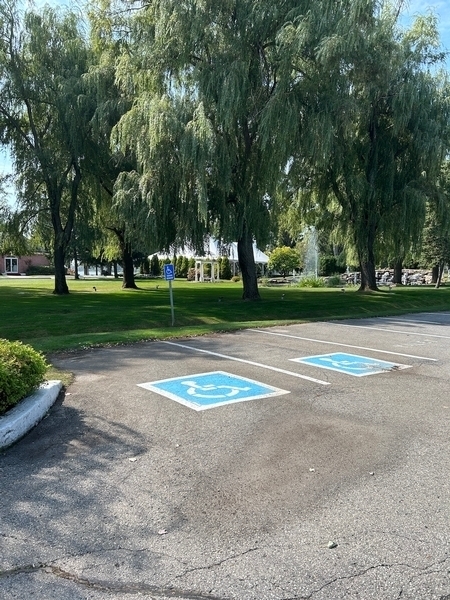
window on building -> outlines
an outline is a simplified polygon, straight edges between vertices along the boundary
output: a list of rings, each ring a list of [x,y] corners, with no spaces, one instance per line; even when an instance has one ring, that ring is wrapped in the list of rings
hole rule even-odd
[[[5,260],[5,272],[8,273],[18,273],[18,259],[14,257],[6,257]]]

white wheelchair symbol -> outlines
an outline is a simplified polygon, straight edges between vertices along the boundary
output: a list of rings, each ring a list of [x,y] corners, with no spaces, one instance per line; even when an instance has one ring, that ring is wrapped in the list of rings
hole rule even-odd
[[[230,385],[216,385],[212,384],[200,385],[193,381],[181,381],[182,385],[188,386],[187,393],[192,396],[200,398],[215,399],[234,397],[242,391],[249,391],[251,387],[241,387]],[[227,390],[229,391],[216,394],[212,392],[219,391],[220,390]]]
[[[331,358],[327,357],[322,357],[320,360],[323,362],[329,362],[333,366],[337,368],[349,370],[362,371],[371,370],[377,368],[382,369],[381,365],[374,363],[368,363],[360,362],[345,360],[335,360]]]

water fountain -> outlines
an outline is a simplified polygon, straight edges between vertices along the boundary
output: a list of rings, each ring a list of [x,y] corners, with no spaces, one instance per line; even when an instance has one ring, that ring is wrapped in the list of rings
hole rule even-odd
[[[319,268],[319,256],[317,234],[315,227],[309,227],[304,234],[304,237],[306,248],[302,275],[306,277],[317,277]]]

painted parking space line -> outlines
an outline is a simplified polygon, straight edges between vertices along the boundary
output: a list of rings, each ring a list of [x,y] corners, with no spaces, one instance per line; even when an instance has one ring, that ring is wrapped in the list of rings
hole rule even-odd
[[[411,368],[411,366],[380,360],[373,359],[368,357],[344,353],[330,353],[332,354],[319,355],[290,359],[291,361],[340,372],[349,375],[360,377],[393,371],[402,369]]]
[[[317,343],[350,348],[369,351],[379,353],[393,355],[422,360],[437,362],[438,359],[431,358],[384,350],[347,344],[325,340],[303,337],[290,334],[286,334],[278,332],[268,331],[256,329],[248,329],[247,331],[269,335],[284,337]]]
[[[184,344],[166,341],[162,342],[162,343],[206,354],[222,358],[233,361],[239,362],[253,366],[259,367],[277,372],[316,383],[322,385],[330,385],[329,382],[320,380],[315,378],[304,375],[276,367],[248,360],[207,350],[198,348]]]
[[[171,378],[162,380],[140,384],[138,386],[166,397],[192,409],[200,411],[228,404],[272,397],[291,393],[276,387],[258,382],[245,377],[238,376],[221,371],[215,371]]]
[[[423,319],[415,319],[413,320],[409,319],[405,319],[397,316],[395,319],[398,322],[402,324],[411,324],[415,325],[422,324],[426,324],[442,326],[447,326],[448,324],[447,322],[439,321],[434,321]],[[380,322],[387,319],[379,318]]]
[[[357,325],[346,324],[333,322],[329,322],[330,325],[341,327],[347,327],[363,329],[368,329],[376,331],[380,331],[399,334],[408,335],[419,336],[430,337],[446,339],[450,339],[450,336],[434,334],[421,333],[408,331],[404,331],[377,327]]]

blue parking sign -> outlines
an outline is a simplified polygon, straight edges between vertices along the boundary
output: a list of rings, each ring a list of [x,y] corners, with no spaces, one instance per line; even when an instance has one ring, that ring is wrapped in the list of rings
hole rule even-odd
[[[193,409],[199,411],[227,404],[270,397],[289,393],[289,392],[269,385],[256,382],[250,379],[220,371],[205,373],[200,373],[140,384],[138,386],[164,396]]]
[[[170,281],[175,279],[175,274],[174,265],[172,264],[165,264],[164,267],[164,279]]]
[[[402,369],[409,368],[409,366],[352,354],[344,353],[332,353],[328,354],[312,356],[294,359],[290,359],[292,361],[336,371],[350,375],[359,377],[397,370]]]

